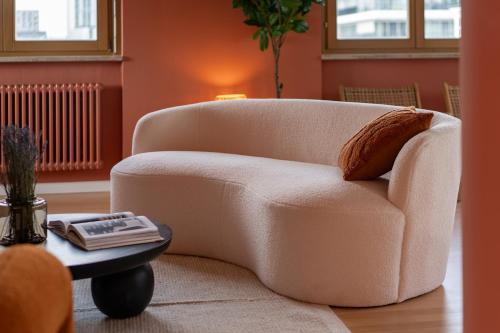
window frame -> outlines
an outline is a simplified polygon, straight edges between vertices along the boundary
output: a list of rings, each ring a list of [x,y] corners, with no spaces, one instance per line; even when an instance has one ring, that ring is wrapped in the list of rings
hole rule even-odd
[[[324,26],[325,30],[324,37],[324,53],[399,53],[403,52],[408,53],[457,52],[459,48],[460,39],[425,39],[425,7],[424,0],[409,0],[409,14],[408,18],[409,30],[409,39],[361,39],[341,40],[337,39],[337,7],[336,0],[327,0],[324,18]]]
[[[415,11],[416,25],[417,41],[416,48],[424,50],[445,49],[457,51],[459,48],[460,38],[456,39],[425,39],[425,7],[424,0],[417,0],[415,6],[416,6]]]
[[[115,14],[119,7],[115,0],[97,0],[97,39],[93,41],[24,41],[26,40],[19,41],[15,39],[15,0],[0,0],[0,13],[3,24],[0,28],[0,56],[32,56],[41,55],[45,56],[84,55],[114,55],[119,53],[119,47],[116,36],[118,24],[116,22],[118,15]]]

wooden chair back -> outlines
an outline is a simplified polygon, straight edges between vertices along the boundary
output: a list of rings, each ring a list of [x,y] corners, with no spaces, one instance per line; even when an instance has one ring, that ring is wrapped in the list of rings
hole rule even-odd
[[[461,118],[460,93],[460,89],[459,86],[454,86],[447,84],[449,83],[444,83],[444,94],[447,111],[447,113],[458,118]]]
[[[418,108],[422,107],[418,86],[415,82],[413,85],[404,87],[388,88],[365,88],[340,86],[340,97],[341,101],[366,103],[383,104],[406,107],[407,106],[414,106]]]

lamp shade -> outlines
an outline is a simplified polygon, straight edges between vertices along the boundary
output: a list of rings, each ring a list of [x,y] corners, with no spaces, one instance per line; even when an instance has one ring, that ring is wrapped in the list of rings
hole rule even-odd
[[[243,99],[245,99],[248,97],[244,94],[224,94],[222,95],[218,95],[214,98],[218,101],[231,100]]]

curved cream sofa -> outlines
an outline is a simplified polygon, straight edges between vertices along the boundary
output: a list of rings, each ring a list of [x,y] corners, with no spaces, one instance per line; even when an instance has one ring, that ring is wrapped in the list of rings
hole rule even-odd
[[[299,300],[339,306],[376,306],[402,301],[430,291],[439,286],[444,279],[460,179],[460,120],[435,112],[432,128],[411,139],[399,153],[389,180],[345,182],[336,160],[343,144],[367,122],[395,108],[388,106],[309,100],[270,100],[211,102],[172,108],[148,114],[139,121],[133,137],[133,155],[114,166],[111,175],[111,202],[113,211],[130,210],[171,226],[175,237],[168,252],[211,257],[251,268],[266,286],[279,293]]]

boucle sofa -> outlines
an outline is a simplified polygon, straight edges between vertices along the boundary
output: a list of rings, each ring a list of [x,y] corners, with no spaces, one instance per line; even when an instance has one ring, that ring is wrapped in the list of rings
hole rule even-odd
[[[444,114],[435,113],[431,129],[416,136],[403,147],[389,176],[371,181],[346,182],[337,166],[338,154],[344,143],[369,121],[395,108],[390,106],[309,100],[271,100],[209,102],[166,109],[146,115],[138,122],[133,139],[133,155],[116,165],[111,172],[111,206],[113,211],[130,210],[171,226],[174,236],[169,252],[210,257],[241,265],[253,271],[266,286],[279,293],[303,301],[341,306],[376,306],[403,301],[438,288],[444,279],[454,219],[460,175],[460,121]]]

